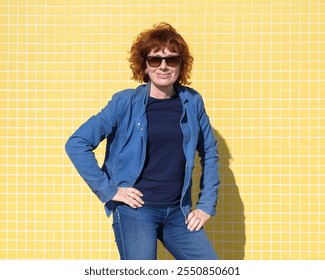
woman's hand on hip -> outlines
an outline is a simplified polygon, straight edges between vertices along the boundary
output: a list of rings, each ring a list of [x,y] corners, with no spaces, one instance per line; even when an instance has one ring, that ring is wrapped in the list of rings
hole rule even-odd
[[[122,202],[128,205],[133,208],[138,208],[143,206],[144,202],[141,197],[144,195],[139,191],[136,189],[132,187],[118,187],[118,191],[116,194],[112,199],[113,201]]]
[[[200,230],[207,221],[211,216],[205,212],[199,209],[195,209],[194,211],[190,212],[186,220],[187,228],[191,231],[197,230],[196,231]]]

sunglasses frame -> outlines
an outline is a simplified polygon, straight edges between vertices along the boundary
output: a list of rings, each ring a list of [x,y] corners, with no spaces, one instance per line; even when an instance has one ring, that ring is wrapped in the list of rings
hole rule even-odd
[[[158,56],[150,56],[146,57],[146,61],[147,61],[149,66],[152,67],[159,67],[164,59],[166,63],[169,67],[178,67],[176,66],[180,65],[182,58],[181,60],[181,56],[177,55],[178,56],[168,56],[164,57]],[[156,58],[160,59],[160,61],[159,65],[153,65],[155,66],[150,65],[150,59],[154,59]],[[177,58],[179,61],[177,65],[170,65],[168,61],[168,59],[174,59],[172,58]]]

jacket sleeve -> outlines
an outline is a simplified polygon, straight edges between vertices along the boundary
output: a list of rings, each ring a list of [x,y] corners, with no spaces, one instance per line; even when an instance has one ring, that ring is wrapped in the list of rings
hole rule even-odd
[[[216,139],[208,116],[206,112],[202,98],[199,94],[198,97],[198,104],[197,111],[200,128],[198,145],[197,146],[197,150],[201,161],[202,173],[200,179],[200,187],[201,191],[199,195],[199,199],[196,208],[202,210],[212,216],[216,215],[216,207],[218,199],[218,191],[220,184],[218,169],[219,169],[219,165],[218,144]]]
[[[65,146],[67,154],[78,172],[91,189],[103,203],[107,202],[113,198],[117,191],[117,186],[112,185],[106,173],[100,168],[93,152],[102,141],[114,132],[117,127],[119,112],[122,110],[121,101],[118,94],[116,94],[103,110],[89,119],[76,130],[68,140]]]

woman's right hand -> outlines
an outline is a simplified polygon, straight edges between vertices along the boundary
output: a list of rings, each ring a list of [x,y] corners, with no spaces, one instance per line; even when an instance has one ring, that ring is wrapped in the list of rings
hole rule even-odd
[[[139,191],[136,189],[132,187],[118,187],[118,191],[116,194],[112,199],[113,201],[122,202],[128,205],[133,208],[138,208],[143,206],[144,202],[141,197],[144,195]]]

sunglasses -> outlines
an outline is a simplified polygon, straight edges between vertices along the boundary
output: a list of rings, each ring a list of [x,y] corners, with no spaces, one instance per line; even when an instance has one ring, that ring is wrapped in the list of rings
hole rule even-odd
[[[167,65],[171,67],[175,67],[179,65],[181,61],[181,57],[179,56],[159,57],[161,56],[148,56],[146,59],[150,67],[159,67],[161,64],[163,60],[165,60]]]

